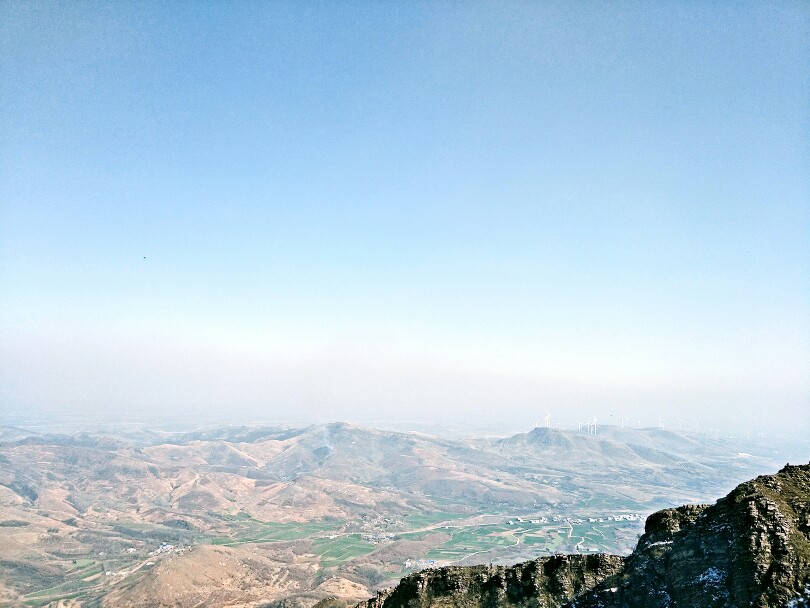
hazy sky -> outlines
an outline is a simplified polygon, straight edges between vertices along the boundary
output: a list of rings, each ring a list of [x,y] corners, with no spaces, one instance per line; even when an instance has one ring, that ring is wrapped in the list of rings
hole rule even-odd
[[[0,414],[14,415],[92,415],[142,420],[176,413],[267,420],[478,420],[529,426],[548,409],[559,422],[631,415],[650,425],[659,418],[810,429],[810,10],[807,3],[647,2],[583,3],[397,2],[4,2],[0,3]]]

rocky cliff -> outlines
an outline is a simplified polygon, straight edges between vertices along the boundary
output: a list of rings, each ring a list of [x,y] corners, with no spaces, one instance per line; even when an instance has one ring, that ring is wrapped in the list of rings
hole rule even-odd
[[[512,566],[448,567],[420,572],[402,579],[399,585],[358,606],[364,608],[551,608],[754,607],[758,608],[810,606],[810,464],[784,467],[777,475],[761,476],[741,485],[714,505],[690,505],[658,512],[648,517],[644,533],[631,556],[589,555],[552,556]]]

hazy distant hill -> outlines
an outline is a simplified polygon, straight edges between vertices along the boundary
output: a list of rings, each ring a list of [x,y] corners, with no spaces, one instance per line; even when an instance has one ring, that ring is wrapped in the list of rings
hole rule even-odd
[[[722,483],[722,479],[738,480],[753,472],[761,471],[763,460],[741,452],[732,442],[656,429],[626,429],[604,426],[597,435],[540,428],[499,441],[493,446],[503,455],[530,468],[563,475],[567,487],[593,491],[600,497],[623,495],[637,499],[641,496],[658,500],[658,504],[671,504],[679,492],[682,501],[695,501],[718,495],[729,488]]]

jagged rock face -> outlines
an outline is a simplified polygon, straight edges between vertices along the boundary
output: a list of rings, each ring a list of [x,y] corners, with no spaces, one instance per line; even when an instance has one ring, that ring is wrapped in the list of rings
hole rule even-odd
[[[595,587],[599,582],[621,570],[624,559],[618,556],[602,555],[572,555],[543,558],[510,567],[497,566],[448,567],[420,572],[404,578],[395,589],[383,592],[360,606],[364,608],[462,608],[516,607],[547,608],[557,607]]]
[[[549,557],[510,567],[441,568],[405,577],[396,589],[381,594],[361,608],[512,607],[551,608],[755,607],[760,608],[810,606],[810,465],[787,466],[776,475],[761,477],[741,485],[714,505],[691,505],[661,511],[650,516],[636,550],[627,558],[603,555]]]
[[[786,467],[776,475],[761,477],[741,485],[713,506],[687,506],[654,514],[648,518],[645,532],[621,573],[606,581],[597,589],[570,605],[579,607],[612,607],[683,606],[720,607],[754,606],[760,608],[782,606],[793,600],[800,602],[810,580],[810,542],[807,523],[810,512],[810,464],[799,467]]]

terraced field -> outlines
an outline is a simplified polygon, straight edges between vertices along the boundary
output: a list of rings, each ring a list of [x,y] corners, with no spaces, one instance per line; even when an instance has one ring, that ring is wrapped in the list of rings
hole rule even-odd
[[[325,567],[342,565],[346,561],[371,553],[375,550],[375,545],[369,542],[361,540],[360,535],[351,535],[332,538],[318,538],[313,541],[313,545],[317,554],[320,556],[322,565]]]
[[[340,529],[345,523],[341,520],[318,521],[301,523],[269,522],[258,520],[245,513],[237,515],[221,514],[219,516],[230,528],[229,536],[209,538],[210,544],[225,545],[234,545],[242,543],[273,542],[292,541],[313,538],[325,533],[333,532]]]
[[[452,537],[440,547],[427,552],[423,559],[435,560],[437,564],[464,562],[476,557],[473,561],[511,561],[509,557],[521,555],[527,552],[550,554],[561,551],[572,552],[610,551],[623,542],[636,537],[641,531],[641,523],[637,521],[610,521],[582,524],[571,524],[566,521],[537,524],[515,524],[502,523],[442,528]]]
[[[318,556],[322,569],[338,568],[362,556],[373,562],[375,553],[394,547],[410,560],[442,564],[469,561],[508,561],[526,553],[613,551],[624,541],[633,540],[641,531],[640,522],[614,521],[571,523],[567,521],[536,523],[508,520],[492,521],[496,516],[484,513],[469,515],[440,513],[412,514],[404,518],[376,540],[370,540],[371,535],[351,531],[354,522],[333,519],[306,523],[260,521],[244,513],[218,515],[231,528],[228,535],[207,539],[211,544],[229,546],[249,544],[282,544],[294,541],[308,541],[314,554]],[[419,542],[436,533],[444,534],[448,540],[427,550],[420,550]],[[386,563],[386,572],[401,572],[396,563]]]

